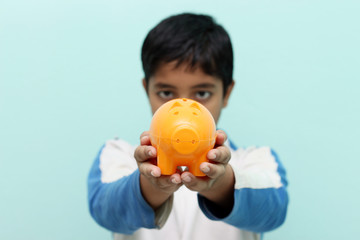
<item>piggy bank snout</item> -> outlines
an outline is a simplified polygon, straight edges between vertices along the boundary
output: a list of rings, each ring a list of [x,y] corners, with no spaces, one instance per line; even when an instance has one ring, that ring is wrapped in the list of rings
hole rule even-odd
[[[183,154],[190,154],[192,153],[198,148],[199,144],[199,136],[196,130],[190,126],[181,126],[174,130],[174,131],[171,137],[171,143],[173,147],[178,153]]]

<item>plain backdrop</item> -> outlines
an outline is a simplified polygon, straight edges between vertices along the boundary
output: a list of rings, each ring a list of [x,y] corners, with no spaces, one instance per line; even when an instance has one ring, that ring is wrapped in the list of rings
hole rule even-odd
[[[223,111],[218,127],[227,131],[229,136],[239,147],[268,145],[276,150],[287,170],[289,185],[290,203],[286,221],[283,226],[265,235],[266,240],[354,239],[360,236],[360,190],[359,185],[360,149],[359,145],[360,123],[359,91],[360,87],[359,58],[360,22],[358,1],[282,0],[165,1],[61,0],[0,0],[0,239],[56,239],[111,239],[111,233],[96,224],[88,213],[86,181],[89,169],[98,151],[107,139],[119,137],[136,146],[141,132],[148,129],[151,119],[151,111],[141,84],[143,75],[140,58],[141,45],[147,32],[163,18],[182,12],[206,13],[211,15],[226,28],[232,39],[235,54],[234,77],[236,85],[228,107]]]

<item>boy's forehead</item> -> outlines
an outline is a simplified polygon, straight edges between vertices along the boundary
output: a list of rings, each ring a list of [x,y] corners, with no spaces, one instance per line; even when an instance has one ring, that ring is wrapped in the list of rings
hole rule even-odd
[[[156,75],[161,74],[165,72],[167,73],[172,72],[177,72],[181,71],[190,74],[200,71],[203,72],[203,70],[199,67],[195,65],[196,66],[193,66],[189,63],[188,62],[184,62],[180,64],[179,61],[175,61],[177,60],[169,62],[164,62],[160,64],[159,65],[156,69],[155,73],[153,74]]]
[[[168,67],[174,69],[174,70],[180,68],[182,69],[186,69],[188,71],[194,71],[199,68],[199,64],[193,64],[189,61],[185,60],[186,61],[172,60],[174,61],[167,62],[163,62],[160,66],[164,67]]]
[[[159,87],[170,87],[175,85],[182,84],[186,83],[198,86],[207,87],[211,87],[216,86],[218,82],[222,82],[220,79],[211,75],[207,74],[199,67],[193,68],[188,64],[182,63],[184,64],[179,65],[175,62],[171,62],[169,63],[164,63],[159,66],[153,76],[149,80],[155,85]]]

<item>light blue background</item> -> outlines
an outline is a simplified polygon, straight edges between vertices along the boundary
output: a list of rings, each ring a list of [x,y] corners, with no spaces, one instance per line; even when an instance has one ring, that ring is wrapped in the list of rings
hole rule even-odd
[[[333,240],[358,238],[360,234],[360,191],[358,175],[360,165],[359,126],[360,120],[359,93],[360,85],[359,62],[360,24],[358,1],[281,0],[269,1],[238,0],[230,1],[167,1],[33,0],[0,0],[0,239],[95,239],[111,239],[110,233],[97,225],[88,214],[86,196],[86,178],[91,164],[100,147],[108,139],[117,136],[137,145],[139,134],[148,128],[152,116],[141,84],[142,72],[140,58],[141,44],[148,31],[164,17],[185,11],[212,14],[230,33],[234,45],[236,85],[228,107],[224,110],[219,124],[239,146],[270,145],[277,151],[288,171],[290,202],[287,220],[282,227],[266,235],[266,239],[280,240],[297,239],[322,239]]]

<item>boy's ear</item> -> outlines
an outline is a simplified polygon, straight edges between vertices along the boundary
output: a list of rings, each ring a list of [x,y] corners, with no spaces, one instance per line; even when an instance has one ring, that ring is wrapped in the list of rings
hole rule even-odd
[[[225,95],[223,101],[223,108],[225,108],[227,106],[228,102],[230,96],[232,91],[235,84],[235,83],[234,79],[231,84],[228,87],[225,93]]]
[[[142,80],[142,84],[144,89],[147,94],[148,94],[147,87],[148,87],[146,81],[144,77]]]

